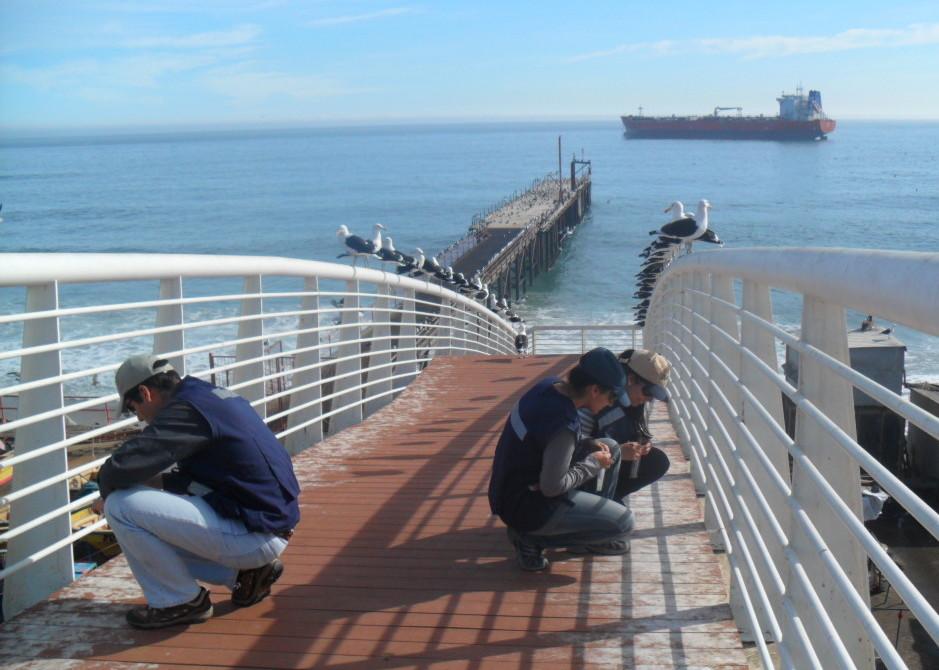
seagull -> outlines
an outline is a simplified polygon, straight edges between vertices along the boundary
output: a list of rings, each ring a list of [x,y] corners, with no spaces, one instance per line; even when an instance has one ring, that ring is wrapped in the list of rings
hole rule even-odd
[[[422,249],[416,248],[416,254],[412,257],[408,256],[404,265],[399,266],[397,270],[397,274],[406,274],[412,277],[420,277],[423,273],[423,267],[425,259]]]
[[[453,278],[449,281],[459,289],[463,287],[469,285],[462,272],[456,272],[452,277]]]
[[[485,302],[488,298],[490,293],[489,292],[488,284],[483,284],[482,289],[476,292],[473,297],[477,300],[481,302]]]
[[[685,215],[676,219],[656,230],[650,231],[649,235],[657,235],[676,238],[683,242],[690,242],[699,238],[704,234],[708,227],[708,218],[707,211],[712,207],[707,199],[703,199],[698,202],[695,217]],[[683,206],[677,200],[667,211],[680,212],[684,215]]]
[[[442,268],[433,274],[435,277],[442,282],[448,283],[452,283],[453,277],[454,277],[452,267],[448,265],[446,268]]]
[[[0,212],[2,212],[2,208],[3,204],[4,203],[0,202]],[[1,215],[0,217],[0,223],[4,222],[3,221],[3,217]]]
[[[436,276],[438,272],[443,272],[443,269],[434,256],[425,258],[422,269],[425,274],[429,276]]]
[[[686,218],[695,218],[694,214],[685,211],[683,202],[675,200],[664,210],[664,213],[671,213],[672,217],[672,220],[678,220]]]
[[[720,240],[713,228],[708,228],[701,237],[700,237],[695,241],[712,243],[722,247],[724,246],[724,241]]]
[[[382,238],[381,247],[378,252],[378,256],[381,261],[385,263],[389,263],[391,262],[401,264],[404,260],[404,254],[394,248],[393,239],[389,236]]]
[[[351,234],[347,226],[343,224],[337,230],[336,235],[342,241],[347,251],[341,254],[337,258],[348,256],[353,256],[353,267],[359,258],[377,257],[377,253],[381,248],[382,244],[380,231],[384,227],[380,224],[375,224],[375,238],[372,240],[366,240],[359,236]]]

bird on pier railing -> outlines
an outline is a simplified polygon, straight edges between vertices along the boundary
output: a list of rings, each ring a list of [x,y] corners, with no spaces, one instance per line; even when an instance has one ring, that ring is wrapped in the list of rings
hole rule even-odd
[[[393,240],[390,236],[382,237],[382,246],[378,253],[379,259],[384,263],[392,263],[401,264],[404,260],[404,254],[394,248]]]
[[[654,256],[663,254],[676,245],[680,244],[680,240],[676,238],[664,237],[659,237],[640,252],[639,256],[643,258],[648,258]]]
[[[405,274],[411,277],[416,278],[423,275],[423,267],[425,259],[422,249],[416,247],[414,256],[405,256],[404,260],[404,264],[400,265],[397,270],[397,274]]]
[[[438,271],[433,274],[439,280],[444,283],[452,283],[454,276],[453,271],[451,266],[447,266],[446,268],[442,268]]]
[[[474,293],[473,296],[474,299],[481,302],[485,302],[488,298],[490,293],[489,291],[488,284],[483,284],[481,289]]]
[[[436,276],[439,272],[443,272],[443,269],[435,257],[431,256],[429,257],[425,257],[424,263],[422,265],[422,269],[425,275],[430,276]]]
[[[664,211],[671,212],[675,219],[656,230],[650,231],[649,235],[657,235],[667,237],[676,238],[684,242],[693,241],[702,236],[708,228],[708,210],[712,207],[707,199],[700,199],[694,217],[685,212],[683,204],[679,201],[674,202]]]
[[[458,291],[460,287],[468,286],[468,282],[462,272],[454,273],[449,283],[451,283]]]
[[[382,246],[381,230],[383,229],[382,224],[376,223],[374,227],[374,235],[373,239],[367,240],[359,236],[351,234],[348,228],[345,224],[341,225],[337,231],[336,235],[342,242],[347,251],[337,256],[337,258],[349,256],[353,256],[353,266],[356,265],[358,258],[366,258],[371,257],[378,258],[378,253]]]

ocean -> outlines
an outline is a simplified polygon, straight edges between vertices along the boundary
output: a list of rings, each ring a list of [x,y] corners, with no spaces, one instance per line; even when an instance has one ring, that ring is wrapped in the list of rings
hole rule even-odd
[[[380,221],[401,250],[439,251],[464,234],[475,214],[557,168],[557,137],[562,136],[564,171],[573,153],[593,162],[593,209],[550,274],[542,275],[519,308],[529,323],[623,323],[630,320],[638,251],[649,242],[648,231],[668,221],[662,210],[676,198],[691,207],[702,197],[712,202],[711,223],[729,248],[756,246],[827,246],[939,251],[939,123],[843,121],[828,141],[809,143],[742,141],[625,140],[619,121],[601,122],[501,123],[409,126],[75,134],[0,137],[0,252],[136,252],[270,255],[334,261],[341,250],[334,233],[341,223],[362,235]],[[899,327],[895,333],[906,343],[909,379],[939,379],[939,342]],[[799,301],[779,300],[776,317],[789,328],[798,328]],[[22,309],[22,291],[0,288],[0,314]],[[0,324],[0,351],[19,347],[17,330]]]

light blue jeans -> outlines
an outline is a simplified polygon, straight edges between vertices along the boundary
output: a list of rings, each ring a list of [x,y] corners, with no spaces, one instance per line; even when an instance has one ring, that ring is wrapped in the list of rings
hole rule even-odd
[[[150,607],[161,608],[183,604],[195,598],[201,589],[196,580],[233,588],[239,570],[259,567],[270,562],[284,551],[288,541],[272,534],[251,532],[240,521],[222,517],[200,497],[174,494],[144,486],[114,490],[105,500],[105,515],[135,577],[143,591]]]
[[[615,497],[622,459],[620,446],[611,438],[600,438],[609,447],[613,460],[611,467],[605,471],[601,487],[597,491],[597,479],[591,479],[577,490],[571,490],[558,497],[558,505],[546,523],[535,531],[521,535],[523,541],[542,547],[557,548],[601,544],[617,540],[625,540],[629,535],[635,522],[631,510]],[[572,460],[579,462],[594,450],[590,448],[582,449],[578,448]]]

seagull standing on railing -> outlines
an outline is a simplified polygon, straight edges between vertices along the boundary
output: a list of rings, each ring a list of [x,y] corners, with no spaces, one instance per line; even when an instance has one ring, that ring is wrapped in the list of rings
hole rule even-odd
[[[404,263],[397,270],[397,274],[405,274],[411,277],[420,277],[423,273],[422,269],[425,259],[422,249],[416,247],[414,256],[404,256]]]
[[[671,212],[676,218],[659,229],[650,231],[649,235],[658,235],[666,237],[676,238],[683,242],[690,242],[702,236],[708,228],[708,210],[711,206],[708,200],[704,199],[699,201],[694,217],[684,212],[683,204],[679,200],[672,203],[666,212]]]
[[[353,266],[355,266],[359,257],[367,258],[372,257],[378,258],[378,252],[381,248],[382,244],[381,235],[382,225],[379,223],[374,226],[375,235],[372,240],[367,240],[359,236],[351,234],[347,226],[343,224],[338,229],[336,235],[342,242],[347,251],[341,254],[337,258],[349,256],[353,256]]]
[[[434,256],[430,256],[425,258],[422,268],[423,272],[428,276],[437,276],[438,272],[442,272],[444,270]]]
[[[381,261],[385,263],[402,263],[404,259],[404,255],[399,251],[394,248],[393,240],[390,236],[382,237],[382,246],[378,253],[378,256]]]

